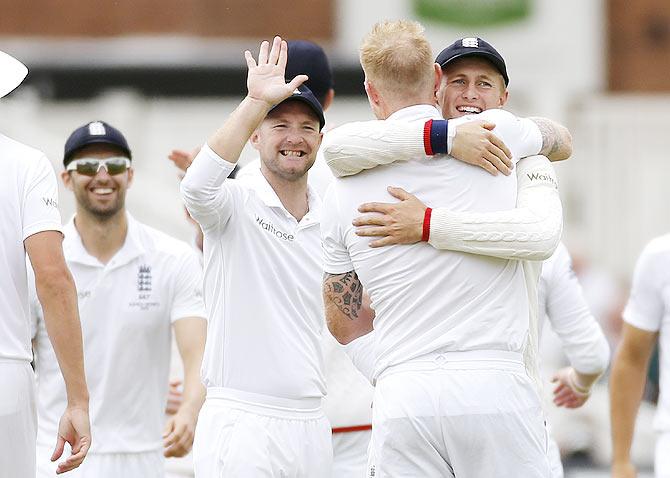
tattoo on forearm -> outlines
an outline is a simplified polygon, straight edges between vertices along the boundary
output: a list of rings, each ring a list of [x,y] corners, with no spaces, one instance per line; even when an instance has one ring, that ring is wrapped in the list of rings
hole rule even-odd
[[[540,130],[542,138],[542,148],[541,153],[547,157],[551,157],[557,153],[565,147],[565,141],[562,135],[562,133],[554,122],[545,118],[536,117],[531,118],[537,125]]]
[[[363,298],[363,287],[355,271],[350,271],[343,274],[331,274],[325,273],[323,278],[324,290],[324,299],[329,300],[345,315],[351,320],[357,319],[362,306]]]

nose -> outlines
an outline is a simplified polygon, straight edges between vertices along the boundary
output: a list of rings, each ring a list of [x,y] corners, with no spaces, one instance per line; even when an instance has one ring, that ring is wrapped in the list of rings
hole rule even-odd
[[[463,93],[463,97],[470,100],[474,100],[478,98],[478,94],[476,86],[474,83],[468,83],[466,87],[464,88]]]
[[[299,129],[291,128],[287,133],[286,141],[289,143],[294,144],[299,144],[305,141],[301,131]]]
[[[103,163],[101,163],[98,168],[97,172],[93,179],[97,180],[98,181],[104,181],[111,180],[111,176],[107,170],[107,166]]]

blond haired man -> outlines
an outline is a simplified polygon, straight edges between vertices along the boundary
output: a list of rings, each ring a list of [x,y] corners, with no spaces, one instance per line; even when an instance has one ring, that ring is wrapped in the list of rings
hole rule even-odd
[[[527,340],[529,306],[520,262],[455,252],[443,253],[423,244],[370,249],[367,239],[356,236],[351,222],[360,203],[387,199],[387,185],[397,185],[421,198],[458,211],[489,212],[514,208],[516,197],[515,176],[491,176],[485,171],[457,161],[428,161],[422,156],[406,162],[377,167],[356,176],[338,179],[326,196],[322,232],[325,254],[324,297],[329,328],[338,340],[349,347],[372,334],[353,340],[371,329],[370,324],[358,320],[363,285],[370,294],[376,314],[374,339],[368,345],[375,357],[372,378],[376,384],[368,476],[456,476],[479,477],[501,476],[545,477],[550,474],[546,451],[546,437],[539,400],[523,364],[522,351]],[[377,118],[407,124],[422,124],[431,119],[441,119],[433,100],[442,75],[419,23],[402,21],[379,23],[365,39],[360,53],[370,105]],[[513,160],[539,152],[542,137],[533,123],[502,112],[495,115],[496,133],[510,149]]]

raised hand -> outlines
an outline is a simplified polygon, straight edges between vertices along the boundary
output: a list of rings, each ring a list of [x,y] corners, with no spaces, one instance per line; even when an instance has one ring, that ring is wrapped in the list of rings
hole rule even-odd
[[[285,80],[285,71],[287,60],[287,43],[277,35],[273,41],[271,48],[266,40],[261,43],[258,56],[258,62],[255,61],[250,51],[245,51],[245,57],[248,68],[247,88],[249,98],[266,103],[269,107],[277,104],[290,96],[293,92],[297,88],[309,78],[305,75],[298,75],[287,84]]]

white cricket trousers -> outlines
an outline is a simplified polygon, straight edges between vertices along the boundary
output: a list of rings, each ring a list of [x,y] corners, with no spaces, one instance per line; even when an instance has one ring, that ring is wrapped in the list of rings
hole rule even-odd
[[[223,388],[208,388],[206,400],[200,412],[196,429],[193,452],[195,476],[201,478],[243,477],[248,478],[265,477],[282,478],[297,478],[330,477],[332,464],[331,428],[321,409],[321,399],[292,400]]]
[[[657,434],[655,450],[654,466],[655,478],[670,478],[670,432],[666,432]]]
[[[438,478],[443,477],[485,478],[500,477],[548,478],[551,474],[547,451],[547,433],[539,398],[530,378],[526,373],[521,354],[501,351],[432,353],[386,369],[377,380],[373,405],[373,426],[367,474],[369,478],[404,477]]]
[[[368,449],[371,435],[371,429],[356,431],[341,431],[333,430],[332,440],[333,450],[333,467],[332,478],[361,478],[365,477],[367,462]]]
[[[34,373],[28,361],[0,359],[0,478],[33,477],[35,473],[35,462],[37,425],[36,410]]]
[[[130,453],[88,453],[81,465],[77,468],[63,475],[66,478],[161,478],[165,477],[164,464],[164,458],[160,449],[146,452]],[[37,478],[53,478],[61,475],[55,475],[58,463],[64,461],[70,454],[70,449],[67,443],[61,459],[51,463],[50,458],[54,448],[39,446],[37,450],[38,461],[37,466]]]

